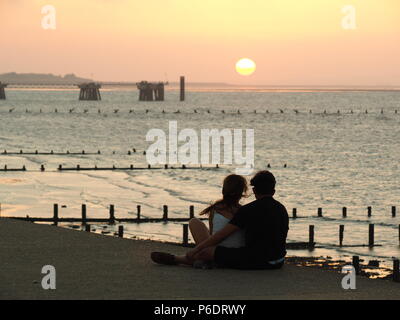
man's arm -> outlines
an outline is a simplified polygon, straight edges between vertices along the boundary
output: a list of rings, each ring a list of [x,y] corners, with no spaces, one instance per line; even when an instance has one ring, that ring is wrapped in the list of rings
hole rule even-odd
[[[202,249],[217,245],[218,244],[223,240],[236,231],[240,228],[232,224],[228,223],[224,228],[217,232],[213,235],[199,244],[192,250],[187,253],[188,258],[193,256],[197,253],[201,251]]]

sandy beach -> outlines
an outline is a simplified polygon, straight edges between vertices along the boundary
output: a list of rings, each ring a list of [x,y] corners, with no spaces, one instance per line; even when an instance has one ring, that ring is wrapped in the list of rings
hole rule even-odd
[[[163,266],[156,265],[149,260],[150,251],[160,250],[173,252],[177,254],[185,252],[185,248],[156,242],[124,239],[62,228],[2,218],[0,222],[0,230],[2,242],[0,249],[0,257],[2,272],[0,278],[1,288],[0,299],[192,299],[385,299],[400,299],[399,284],[388,280],[373,280],[357,276],[357,290],[342,290],[341,285],[342,275],[337,272],[287,265],[282,270],[266,271],[242,271],[222,269],[200,270],[187,267]],[[42,275],[41,270],[44,265],[53,265],[56,269],[56,290],[44,290],[41,286]]]

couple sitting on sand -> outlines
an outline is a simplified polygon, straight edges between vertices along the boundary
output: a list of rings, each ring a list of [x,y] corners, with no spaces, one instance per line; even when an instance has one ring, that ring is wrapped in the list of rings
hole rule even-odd
[[[274,175],[268,171],[259,171],[250,181],[256,200],[243,206],[239,205],[241,198],[245,196],[248,188],[246,179],[242,176],[231,174],[224,179],[222,191],[223,199],[215,202],[200,213],[209,216],[209,229],[201,220],[194,218],[189,221],[190,230],[196,243],[196,247],[192,250],[188,251],[185,256],[176,256],[168,253],[158,252],[152,252],[151,257],[153,261],[160,264],[173,265],[183,264],[201,268],[209,268],[213,266],[240,269],[278,269],[283,266],[286,253],[285,246],[289,223],[286,208],[279,202],[273,198],[276,183]]]

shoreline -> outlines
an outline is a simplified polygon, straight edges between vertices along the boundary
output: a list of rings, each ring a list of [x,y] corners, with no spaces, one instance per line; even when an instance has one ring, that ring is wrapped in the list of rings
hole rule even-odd
[[[285,258],[286,263],[298,266],[315,268],[333,271],[340,273],[343,266],[352,264],[352,256],[358,256],[360,260],[360,275],[371,279],[392,280],[392,265],[393,258],[369,256],[361,254],[341,254],[334,248],[324,246],[316,243],[314,248],[310,249],[307,242],[289,241],[287,244],[288,253]],[[166,240],[142,236],[129,232],[124,235],[125,239],[136,241],[148,241],[158,244],[175,246],[186,249],[192,248],[196,245],[191,241],[186,245],[182,242],[170,240]],[[118,237],[118,231],[115,225],[91,223],[91,228],[90,233],[111,237]],[[80,224],[68,223],[58,223],[58,227],[79,231],[85,231],[85,226]],[[41,222],[27,221],[27,222],[52,226],[52,224],[47,222]],[[298,255],[294,253],[300,251],[304,253],[306,251],[310,253],[309,255]],[[4,216],[3,218],[14,219],[11,217]],[[317,250],[315,254],[312,253]],[[17,219],[15,220],[25,221]]]
[[[338,257],[334,258],[330,256],[314,255],[316,256],[304,256],[287,254],[285,258],[285,264],[290,264],[302,267],[309,267],[319,269],[334,271],[340,273],[343,266],[353,264],[350,258],[347,262],[344,258]],[[360,257],[360,275],[370,279],[385,280],[392,280],[392,270],[389,266],[385,266],[385,263],[389,260],[381,259],[369,259],[368,264],[362,264],[367,260]],[[125,238],[134,241],[148,241],[160,244],[165,244],[179,247],[187,249],[195,247],[194,242],[189,242],[188,245],[183,245],[183,243],[157,239],[143,238],[135,235]],[[97,228],[90,232],[106,236],[116,237],[118,236],[118,232],[104,230],[104,225],[91,224],[92,226]],[[287,244],[287,250],[295,251],[298,250],[308,250],[307,243],[303,242],[291,242]],[[60,227],[73,229],[74,230],[84,231],[84,227],[77,225],[70,225],[59,225]]]
[[[151,263],[149,256],[151,251],[167,251],[177,254],[182,254],[187,250],[180,246],[156,242],[104,236],[95,233],[81,232],[67,228],[59,228],[49,225],[32,223],[2,218],[0,222],[0,231],[2,235],[2,245],[0,249],[0,259],[3,265],[1,277],[2,288],[0,299],[377,299],[400,299],[399,284],[388,280],[376,281],[357,275],[357,290],[345,290],[341,288],[341,281],[344,275],[332,271],[295,265],[288,263],[280,270],[245,271],[224,269],[201,270],[188,267],[162,266]],[[54,265],[57,273],[57,290],[42,290],[41,285],[41,268],[45,265]]]
[[[347,255],[341,255],[336,252],[335,254],[324,256],[320,254],[305,256],[291,254],[287,254],[285,258],[285,263],[291,264],[303,267],[310,267],[340,272],[342,267],[346,265],[352,264],[351,256]],[[358,254],[360,258],[360,275],[370,279],[391,280],[392,278],[392,271],[389,258],[368,257]],[[191,248],[196,247],[194,243],[190,242],[186,245],[181,242],[177,242],[166,240],[154,239],[143,237],[129,233],[127,239],[138,241],[148,241],[160,244],[164,244],[186,248]],[[308,250],[310,253],[316,249],[322,249],[335,252],[335,249],[325,247],[316,245],[314,249],[310,251],[307,242],[287,242],[287,251],[292,251]],[[114,237],[118,236],[118,231],[106,230],[109,225],[91,224],[93,228],[90,232],[102,235]],[[67,228],[75,230],[84,231],[84,227],[76,224],[60,224],[59,227]],[[368,261],[367,265],[362,263]],[[345,257],[348,257],[347,262]]]

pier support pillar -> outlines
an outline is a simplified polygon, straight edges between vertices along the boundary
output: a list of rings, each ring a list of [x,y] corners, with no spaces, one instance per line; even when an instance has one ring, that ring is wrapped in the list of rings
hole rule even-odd
[[[94,101],[101,100],[100,90],[101,86],[100,84],[94,83],[83,83],[78,86],[80,89],[79,100],[89,100]]]
[[[136,83],[137,87],[139,90],[139,101],[164,101],[164,87],[166,83],[161,82],[155,83],[151,83],[146,81],[142,81],[138,83]]]
[[[0,81],[0,100],[5,100],[6,98],[5,91],[5,87],[7,87],[7,84],[1,83]]]
[[[184,101],[185,99],[185,78],[186,77],[182,76],[180,78],[180,101]]]

